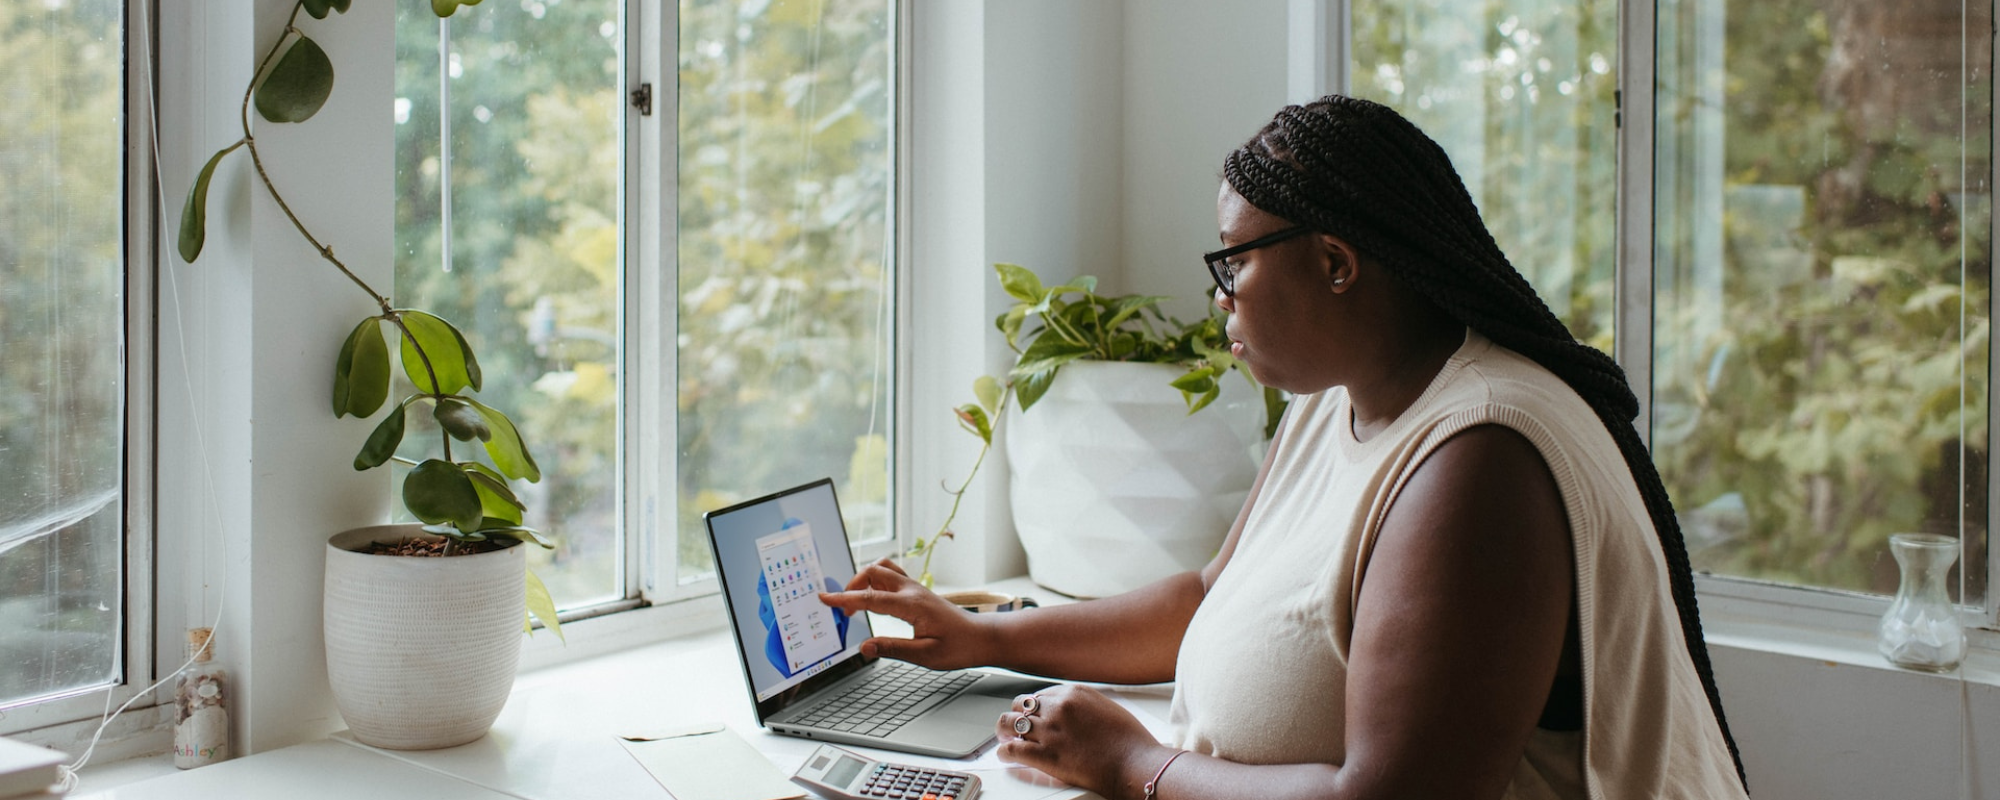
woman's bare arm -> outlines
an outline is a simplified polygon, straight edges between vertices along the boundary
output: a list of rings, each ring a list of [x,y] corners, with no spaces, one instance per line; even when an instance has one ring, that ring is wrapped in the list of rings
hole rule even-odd
[[[1177,574],[1121,595],[1060,606],[996,614],[966,615],[916,584],[886,559],[863,570],[842,593],[820,595],[824,603],[850,611],[865,610],[896,616],[913,624],[912,639],[878,637],[863,644],[864,653],[895,658],[938,669],[995,666],[1064,680],[1132,684],[1172,681],[1181,640],[1197,607],[1230,558],[1278,449],[1279,438],[1274,437],[1243,506],[1215,557],[1201,570]]]
[[[1345,757],[1342,764],[1248,765],[1189,754],[1178,759],[1158,784],[1162,800],[1264,800],[1405,797],[1498,798],[1510,779],[1546,699],[1562,650],[1573,593],[1569,525],[1555,481],[1535,448],[1519,433],[1496,426],[1479,426],[1444,442],[1416,471],[1389,512],[1361,586],[1347,672]],[[1172,751],[1123,728],[1089,731],[1080,718],[1068,735],[1057,718],[1037,723],[1035,735],[1003,745],[1002,753],[1115,799],[1136,797]],[[1079,710],[1102,705],[1080,698]]]

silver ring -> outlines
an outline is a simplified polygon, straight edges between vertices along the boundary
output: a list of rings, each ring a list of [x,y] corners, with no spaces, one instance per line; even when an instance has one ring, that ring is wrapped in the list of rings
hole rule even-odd
[[[1041,706],[1037,695],[1031,694],[1022,699],[1023,716],[1032,715],[1038,711]]]
[[[1017,734],[1024,736],[1032,730],[1033,724],[1031,719],[1025,715],[1017,718],[1012,727]]]

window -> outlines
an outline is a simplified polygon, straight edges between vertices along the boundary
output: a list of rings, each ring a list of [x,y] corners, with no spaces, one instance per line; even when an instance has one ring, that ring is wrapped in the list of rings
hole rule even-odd
[[[1809,0],[1665,0],[1658,9],[1655,99],[1653,449],[1680,512],[1696,569],[1766,581],[1892,594],[1899,578],[1886,541],[1896,531],[1922,531],[1963,538],[1963,603],[1981,603],[1985,573],[1992,141],[1992,6],[1932,0],[1886,5]]]
[[[1993,8],[1940,0],[1885,5],[1823,0],[1508,1],[1346,0],[1351,19],[1346,73],[1354,94],[1394,105],[1449,151],[1501,247],[1579,338],[1614,353],[1613,331],[1648,337],[1625,366],[1650,408],[1645,427],[1698,570],[1751,581],[1879,594],[1893,593],[1899,578],[1886,539],[1901,530],[1961,537],[1960,602],[1986,603],[1988,468]],[[1653,163],[1616,165],[1620,121],[1650,130]],[[1645,219],[1652,258],[1617,256],[1621,213]],[[1651,299],[1651,321],[1615,319],[1619,286]],[[1621,32],[1652,35],[1651,63],[1620,57]],[[1655,87],[1636,103],[1615,94],[1623,69],[1626,87]],[[1616,208],[1620,180],[1636,189]]]
[[[540,484],[516,486],[529,506],[528,524],[553,534],[558,548],[530,561],[566,611],[639,598],[654,546],[673,550],[653,600],[710,590],[708,550],[701,513],[824,476],[835,478],[852,539],[889,547],[892,339],[895,14],[893,0],[689,0],[680,4],[675,31],[633,31],[640,7],[620,0],[531,0],[514,7],[468,7],[441,24],[422,4],[398,4],[397,147],[397,302],[436,310],[466,332],[487,373],[486,401],[513,414],[545,473]],[[678,170],[664,173],[666,211],[639,207],[643,126],[668,123]],[[660,47],[679,73],[640,98],[637,62],[648,47]],[[658,260],[644,260],[632,219],[678,220]],[[654,387],[674,398],[661,436],[637,433],[662,422],[641,413]],[[667,271],[659,303],[646,295],[654,269]],[[652,463],[664,464],[665,480],[641,481]],[[657,342],[638,339],[649,324],[665,324]]]
[[[892,539],[889,459],[892,432],[895,10],[892,0],[683,0],[680,4],[678,474],[680,578],[685,580],[711,569],[701,511],[831,475],[851,540],[881,542]]]
[[[0,665],[0,709],[120,683],[123,676],[125,556],[125,182],[124,7],[110,0],[44,0],[0,4],[0,119],[0,248]]]
[[[1610,353],[1612,347],[1615,282],[1617,141],[1615,124],[1616,0],[1516,1],[1477,4],[1457,0],[1353,0],[1352,94],[1397,108],[1448,151],[1501,249],[1578,338]]]

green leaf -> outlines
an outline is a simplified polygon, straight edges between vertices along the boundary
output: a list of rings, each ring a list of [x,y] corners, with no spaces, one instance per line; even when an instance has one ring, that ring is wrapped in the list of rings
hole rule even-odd
[[[531,568],[526,573],[526,605],[529,618],[524,623],[524,630],[532,634],[532,621],[539,619],[545,627],[554,633],[566,644],[566,640],[561,631],[560,623],[554,602],[546,586]],[[433,0],[434,4],[441,0]]]
[[[474,378],[478,373],[478,368],[465,341],[456,328],[437,316],[422,311],[399,310],[400,318],[409,335],[402,339],[401,352],[404,371],[414,385],[425,394],[455,394],[468,387],[480,388]],[[431,372],[436,374],[438,384],[434,386],[425,368],[426,358]]]
[[[324,50],[310,38],[301,35],[271,69],[255,92],[255,104],[261,116],[272,123],[305,122],[317,113],[330,95],[334,82],[334,66]]]
[[[380,466],[393,456],[404,436],[406,419],[405,406],[398,404],[373,431],[353,461],[354,470],[361,471]]]
[[[1003,389],[998,380],[991,376],[983,375],[974,381],[974,392],[980,406],[990,414],[997,412],[1002,399]]]
[[[954,410],[963,427],[987,443],[991,444],[992,430],[989,418],[985,411],[975,404],[964,404]]]
[[[1011,296],[1024,303],[1042,303],[1045,291],[1039,278],[1031,271],[1018,265],[1003,263],[998,263],[994,266],[1003,289]]]
[[[1106,329],[1116,329],[1135,314],[1143,309],[1155,306],[1172,298],[1161,296],[1128,295],[1112,299],[1107,306],[1112,315],[1105,322]]]
[[[517,526],[522,523],[525,505],[515,494],[502,478],[485,473],[481,464],[461,463],[479,494],[485,519],[481,524],[482,529],[500,526]]]
[[[460,441],[471,441],[475,438],[483,442],[491,440],[492,434],[482,415],[461,398],[455,397],[445,397],[438,400],[433,411],[434,417],[449,434]]]
[[[387,399],[390,380],[390,369],[386,341],[379,327],[380,317],[369,317],[356,326],[344,343],[337,360],[332,409],[338,418],[350,413],[365,418],[376,412]]]
[[[403,497],[406,508],[421,521],[436,525],[450,524],[463,532],[477,531],[483,518],[481,499],[472,481],[456,464],[438,459],[428,459],[413,469],[405,479]]]
[[[1017,376],[1013,380],[1016,397],[1024,414],[1046,392],[1059,370],[1051,369],[1046,371]]]
[[[240,142],[215,153],[203,166],[190,190],[183,209],[178,239],[178,251],[184,262],[191,263],[197,259],[205,245],[205,210],[207,195],[214,172],[220,160],[238,146]]]
[[[1216,390],[1215,371],[1209,368],[1197,368],[1186,373],[1173,380],[1170,385],[1185,393],[1201,393]]]
[[[1198,396],[1184,391],[1183,396],[1188,405],[1188,414],[1192,415],[1213,402],[1220,394],[1220,388],[1212,385],[1209,389]]]
[[[1019,332],[1028,313],[1028,306],[1024,304],[1017,304],[995,319],[996,328],[1002,332],[1010,348],[1017,352],[1020,350],[1018,343]]]
[[[1082,275],[1074,278],[1062,287],[1081,291],[1087,294],[1094,294],[1099,281],[1096,277],[1088,275]]]
[[[301,4],[308,13],[316,19],[325,19],[331,11],[336,11],[344,14],[349,9],[351,0],[302,0]]]
[[[492,436],[485,444],[488,453],[499,470],[508,477],[536,482],[541,478],[540,470],[513,423],[504,414],[475,400],[466,397],[467,402],[480,412],[491,430]]]
[[[478,5],[481,0],[431,0],[431,6],[434,13],[439,18],[451,17],[459,7]]]
[[[554,549],[554,543],[535,529],[525,527],[518,525],[494,525],[483,528],[482,532],[497,537],[503,536],[534,544],[545,549]]]
[[[1016,377],[1027,374],[1049,371],[1090,354],[1093,348],[1085,344],[1070,343],[1052,329],[1042,334],[1022,353],[1010,374]]]

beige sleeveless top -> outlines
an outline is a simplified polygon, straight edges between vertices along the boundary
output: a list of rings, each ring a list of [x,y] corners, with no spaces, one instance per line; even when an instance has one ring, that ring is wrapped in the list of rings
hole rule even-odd
[[[1405,482],[1434,448],[1459,431],[1480,424],[1502,424],[1529,439],[1545,459],[1562,494],[1573,538],[1585,697],[1584,730],[1570,734],[1536,730],[1505,796],[1509,798],[1735,798],[1744,796],[1722,736],[1685,648],[1655,533],[1627,466],[1594,412],[1556,376],[1523,357],[1471,332],[1425,392],[1397,421],[1364,443],[1355,439],[1344,388],[1294,398],[1272,464],[1233,555],[1190,622],[1179,653],[1171,718],[1182,748],[1243,763],[1344,763],[1346,666],[1355,605],[1382,520]]]

